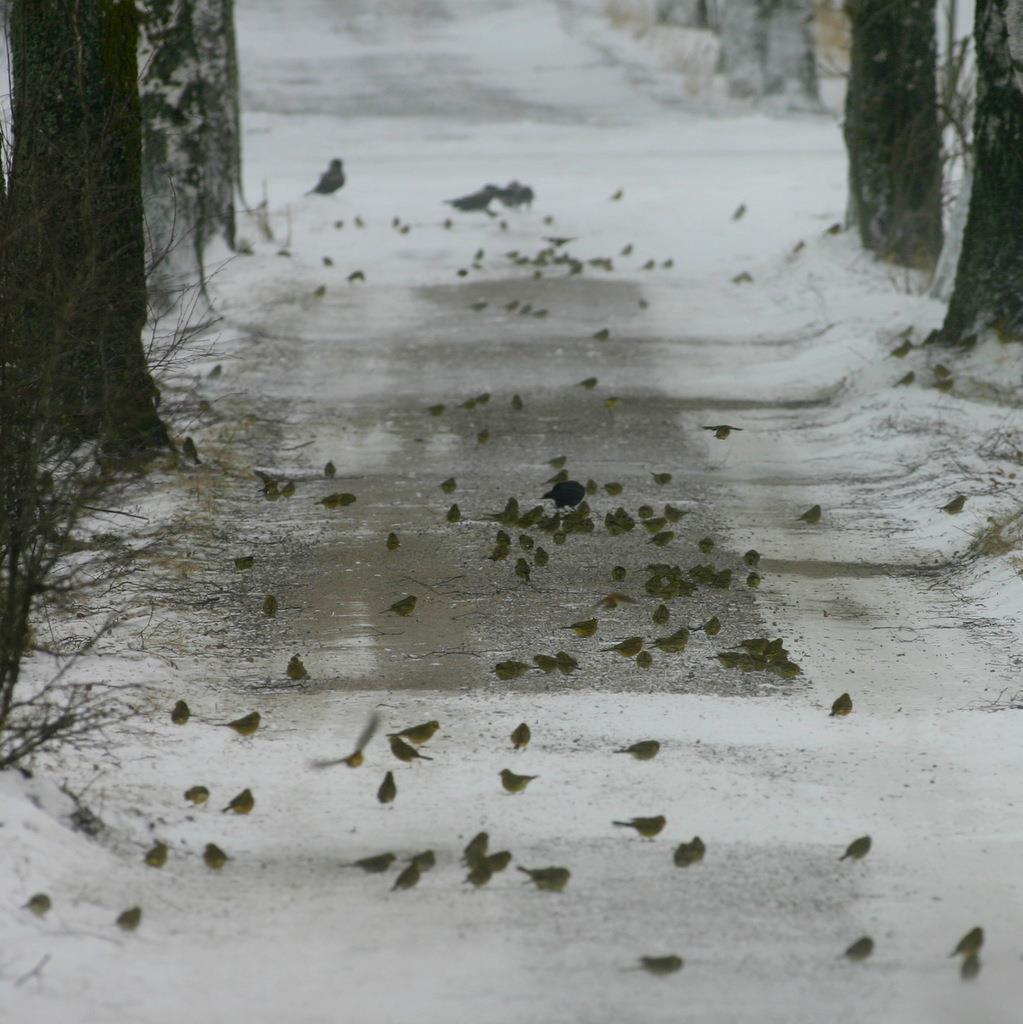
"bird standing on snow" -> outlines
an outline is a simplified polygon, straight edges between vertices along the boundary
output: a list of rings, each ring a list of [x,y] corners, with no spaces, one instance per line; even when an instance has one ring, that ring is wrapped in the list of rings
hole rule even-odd
[[[488,184],[477,192],[454,199],[444,201],[462,212],[489,211],[489,203],[500,194],[501,190],[496,185]]]
[[[322,174],[317,184],[308,194],[316,193],[325,195],[330,194],[340,189],[345,183],[342,161],[334,158],[330,163],[327,171]]]

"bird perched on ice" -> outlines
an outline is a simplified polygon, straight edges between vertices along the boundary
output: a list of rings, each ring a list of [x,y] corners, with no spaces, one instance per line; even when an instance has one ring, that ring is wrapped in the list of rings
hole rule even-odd
[[[341,159],[333,159],[330,163],[328,170],[321,175],[317,184],[308,194],[330,194],[340,189],[346,183]]]
[[[454,199],[444,201],[448,204],[463,212],[489,211],[489,203],[500,195],[502,190],[494,184],[488,184],[476,192]]]
[[[575,480],[566,480],[558,483],[541,497],[554,500],[557,509],[566,506],[575,508],[585,497],[586,491],[585,486]]]

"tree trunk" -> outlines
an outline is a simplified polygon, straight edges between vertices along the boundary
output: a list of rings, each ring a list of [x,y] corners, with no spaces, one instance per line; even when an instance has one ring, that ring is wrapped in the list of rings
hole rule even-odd
[[[810,29],[813,16],[812,0],[730,0],[723,7],[720,17],[721,33],[721,70],[727,78],[729,95],[740,98],[776,98],[785,100],[788,107],[816,110],[820,108],[814,45]]]
[[[1023,95],[1023,0],[977,0],[975,14],[975,42],[977,77],[977,99],[974,123],[973,181],[968,214],[952,297],[939,340],[954,344],[977,331],[993,327],[1001,336],[1017,336],[1023,333],[1023,226],[1020,211],[1023,206]]]
[[[240,128],[237,63],[232,0],[150,0],[142,16],[143,39],[140,54],[142,77],[140,85],[144,118],[143,187],[151,260],[150,288],[160,305],[166,305],[182,289],[204,279],[204,254],[210,241],[219,237],[233,249],[235,228],[234,199],[240,184]]]
[[[7,210],[8,237],[4,263],[4,298],[8,305],[2,342],[44,393],[53,396],[45,414],[59,416],[66,436],[101,440],[108,450],[125,452],[167,445],[169,437],[156,412],[159,394],[148,370],[140,336],[147,317],[140,177],[141,125],[137,89],[137,20],[132,0],[17,0],[11,14],[13,101],[13,159]]]
[[[858,228],[862,244],[882,258],[910,267],[933,268],[942,243],[940,138],[936,101],[936,59],[935,0],[853,0],[849,8],[852,39],[844,132],[849,158],[850,214]]]

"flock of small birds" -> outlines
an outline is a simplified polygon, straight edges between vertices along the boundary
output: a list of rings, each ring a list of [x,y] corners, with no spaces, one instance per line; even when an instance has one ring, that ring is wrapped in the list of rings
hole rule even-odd
[[[622,496],[626,488],[620,481],[573,480],[567,467],[567,455],[550,458],[553,471],[538,502],[525,509],[513,494],[500,510],[476,516],[473,523],[490,523],[495,530],[484,558],[513,565],[517,585],[527,585],[552,562],[546,544],[559,549],[574,535],[589,535],[600,529],[588,499]],[[759,587],[761,554],[752,548],[742,555],[742,568],[710,562],[646,561],[638,572],[616,564],[609,575],[616,584],[636,576],[645,599],[614,590],[596,600],[593,607],[613,616],[616,609],[649,599],[653,626],[666,627],[672,616],[671,602],[704,591],[712,594],[732,588],[737,570],[751,590]],[[621,504],[605,513],[602,524],[609,537],[646,534],[646,548],[672,549],[683,544],[682,522],[691,510],[666,502],[659,508],[645,502],[630,510]],[[711,641],[722,631],[722,619],[714,614],[699,624],[682,625],[662,635],[632,635],[595,649],[599,654],[631,661],[639,670],[649,670],[657,657],[675,658],[687,650],[696,633]],[[780,637],[748,637],[710,655],[723,668],[764,674],[791,681],[802,673]],[[383,875],[397,867],[391,891],[411,891],[438,862],[434,849],[403,855],[387,850],[347,864],[370,875]],[[587,264],[609,272],[614,266],[611,258],[577,259],[568,250],[574,238],[544,235],[544,245],[533,257],[511,250],[506,258],[539,276],[543,268],[563,267],[569,275],[581,273]],[[513,863],[508,849],[491,851],[489,833],[480,831],[460,852],[465,884],[481,889]],[[491,666],[496,679],[509,682],[531,672],[569,676],[581,669],[577,657],[554,644],[548,652],[535,652],[529,661],[509,658]],[[511,208],[532,204],[533,189],[514,180],[503,188],[491,184],[448,203],[460,212],[489,212],[495,200]],[[434,759],[421,751],[441,728],[437,719],[386,733],[390,754],[406,766]],[[514,865],[539,892],[561,893],[568,887],[573,872],[564,865],[530,866]],[[374,712],[346,756],[311,761],[309,768],[362,767],[365,749],[380,729],[380,716]],[[950,955],[962,957],[960,975],[967,980],[979,974],[984,931],[977,926],[964,935]],[[609,827],[631,830],[648,841],[659,837],[669,823],[663,814],[609,820]],[[298,493],[296,481],[254,469],[265,500],[291,499]],[[699,835],[676,845],[671,859],[676,867],[686,869],[703,863],[708,849]],[[639,956],[634,968],[662,977],[682,970],[684,958],[673,954]],[[658,757],[662,742],[647,737],[609,751],[644,763]],[[262,727],[261,713],[253,711],[227,722],[210,723],[251,741]],[[507,795],[523,795],[539,777],[504,768],[495,781]],[[453,409],[471,410],[488,404],[494,396],[483,392],[456,403],[436,403],[423,411],[431,418],[441,417]],[[345,184],[342,162],[334,159],[311,192],[330,195]],[[252,790],[245,787],[221,808],[223,814],[250,815],[257,804]],[[596,638],[603,623],[595,616],[557,626],[583,640]],[[311,500],[336,513],[357,503],[355,493],[332,491]],[[376,788],[376,799],[382,806],[395,803],[399,791],[394,772],[388,770]],[[208,842],[201,857],[210,871],[220,872],[232,858],[214,842]],[[875,949],[874,939],[863,935],[841,954],[853,963],[868,959]],[[379,612],[405,618],[415,614],[419,597],[407,593]],[[509,751],[521,753],[529,747],[534,727],[523,721],[509,734]],[[168,844],[158,839],[142,856],[146,866],[163,869],[170,855]],[[873,847],[870,835],[850,841],[839,860],[862,861]],[[212,796],[208,787],[198,783],[184,791],[183,800],[194,807],[205,807]],[[121,912],[113,923],[127,932],[141,924],[142,908],[134,905]],[[726,423],[700,425],[722,443],[746,428]],[[298,652],[289,659],[284,674],[297,683],[309,676]],[[37,892],[24,907],[41,918],[51,909],[50,895]],[[825,515],[817,503],[793,518],[808,527],[820,526]],[[854,710],[850,693],[841,693],[832,703],[830,716],[843,718]],[[187,702],[178,700],[169,714],[173,724],[184,727],[193,717]],[[504,305],[505,311],[542,318],[547,313],[515,300]],[[260,612],[269,619],[277,616],[280,605],[275,594],[264,595]],[[713,537],[689,538],[705,559],[717,550]],[[455,502],[443,514],[448,525],[466,522],[463,509]],[[235,571],[252,571],[257,557],[249,553],[233,559]],[[960,493],[940,509],[949,514],[961,513],[967,499]],[[201,459],[192,438],[186,438],[182,454],[197,465]],[[387,552],[400,550],[402,538],[393,530],[382,541]],[[437,485],[445,496],[458,491],[458,481],[452,475]],[[650,472],[655,487],[672,483],[671,471]],[[892,355],[903,359],[913,347],[907,334]],[[577,384],[591,393],[599,387],[599,377],[589,376]],[[508,399],[514,413],[525,410],[525,401],[517,392]],[[333,481],[338,469],[332,461],[323,466],[323,480]],[[602,327],[591,338],[607,342],[611,331]],[[475,436],[480,447],[491,439],[486,428]],[[607,409],[616,408],[618,395],[604,398]],[[731,219],[740,220],[747,211],[742,203]],[[479,249],[472,263],[478,269],[485,254]],[[478,300],[471,308],[480,313],[489,303]],[[623,188],[608,197],[616,202],[624,198]],[[620,251],[622,257],[633,254],[631,242]],[[658,265],[651,259],[641,269],[652,270]]]

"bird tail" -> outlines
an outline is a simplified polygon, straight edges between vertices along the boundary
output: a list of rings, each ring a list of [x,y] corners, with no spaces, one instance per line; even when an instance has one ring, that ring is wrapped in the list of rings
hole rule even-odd
[[[616,826],[627,827],[633,827],[631,822],[617,821],[613,821],[612,824]]]

